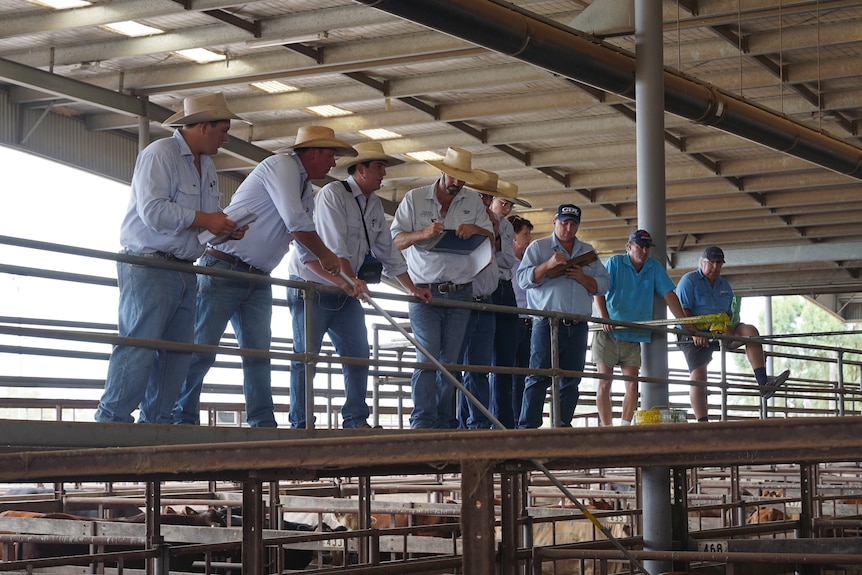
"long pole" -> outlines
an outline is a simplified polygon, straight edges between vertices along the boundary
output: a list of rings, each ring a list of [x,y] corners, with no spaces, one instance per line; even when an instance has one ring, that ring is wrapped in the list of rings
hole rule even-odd
[[[447,381],[453,385],[495,426],[499,429],[507,429],[460,381],[451,374],[439,360],[435,357],[409,333],[384,309],[369,295],[363,294],[361,299],[373,307],[420,352],[431,361]],[[651,575],[641,564],[612,534],[574,495],[570,490],[555,477],[547,467],[538,460],[530,460],[533,465],[547,477],[549,481],[559,489],[584,515],[595,527],[601,531],[614,546],[624,554],[627,559],[646,575]],[[342,271],[340,275],[349,285],[354,286],[353,280]]]

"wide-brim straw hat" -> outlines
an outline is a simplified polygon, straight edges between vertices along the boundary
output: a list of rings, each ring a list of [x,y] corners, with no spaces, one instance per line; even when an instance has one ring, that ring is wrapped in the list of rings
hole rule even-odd
[[[404,160],[386,154],[381,143],[377,142],[363,142],[353,146],[358,155],[352,157],[343,157],[336,161],[336,170],[345,171],[352,166],[365,162],[378,161],[386,162],[387,167],[403,164]]]
[[[183,100],[183,111],[175,113],[163,122],[163,126],[181,126],[194,124],[202,122],[210,122],[235,119],[250,123],[229,110],[223,92],[212,93],[188,97]]]
[[[485,175],[487,177],[484,181],[477,183],[468,183],[467,186],[471,189],[483,194],[495,196],[499,196],[501,195],[498,190],[499,176],[496,172],[476,169],[475,171]]]
[[[279,149],[274,153],[284,153],[298,149],[309,148],[332,148],[336,150],[336,155],[354,157],[357,155],[357,151],[348,143],[335,137],[335,133],[331,128],[323,126],[312,125],[300,127],[297,133],[296,142],[292,145]]]
[[[443,160],[426,160],[426,163],[438,169],[449,176],[463,181],[469,185],[479,184],[487,180],[488,176],[480,170],[473,170],[471,164],[472,155],[469,151],[459,148],[449,147]]]
[[[516,184],[506,181],[500,180],[498,184],[498,190],[500,193],[500,197],[526,208],[532,208],[532,205],[527,201],[517,197],[518,187]]]

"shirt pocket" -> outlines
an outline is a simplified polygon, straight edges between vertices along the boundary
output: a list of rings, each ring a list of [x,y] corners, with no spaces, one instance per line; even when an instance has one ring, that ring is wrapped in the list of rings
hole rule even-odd
[[[175,203],[183,207],[197,210],[201,210],[201,196],[199,188],[195,185],[185,185],[181,184],[178,188],[175,195],[174,200]],[[214,195],[218,196],[217,191]]]

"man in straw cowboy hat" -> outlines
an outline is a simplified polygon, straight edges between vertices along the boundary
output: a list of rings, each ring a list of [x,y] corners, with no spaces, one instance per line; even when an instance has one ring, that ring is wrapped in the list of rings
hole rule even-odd
[[[292,314],[295,352],[319,353],[324,334],[328,334],[338,353],[343,357],[370,358],[364,311],[357,297],[368,292],[366,282],[375,283],[380,280],[380,272],[397,279],[407,291],[425,303],[431,300],[430,290],[416,287],[410,278],[404,258],[394,245],[388,228],[382,203],[374,192],[380,188],[388,167],[401,164],[403,160],[387,155],[379,142],[367,142],[354,145],[357,156],[340,158],[337,162],[339,172],[348,174],[346,180],[330,182],[316,194],[314,218],[317,230],[325,244],[339,256],[342,271],[353,280],[353,287],[342,278],[329,275],[314,261],[302,265],[296,251],[290,256],[289,269],[291,279],[300,279],[321,284],[340,286],[345,293],[315,292],[311,298],[308,292],[293,290],[288,291],[288,304]],[[369,409],[366,403],[368,365],[344,364],[342,368],[346,396],[342,411],[342,427],[346,429],[368,428]],[[292,427],[306,428],[306,371],[302,362],[294,361],[291,366],[291,382],[290,421]],[[311,341],[305,340],[305,321],[311,319]],[[307,307],[311,307],[311,313],[305,314]]]
[[[257,218],[241,242],[231,241],[208,247],[200,262],[201,266],[268,276],[288,251],[294,238],[305,250],[306,258],[318,261],[326,273],[337,274],[340,269],[338,257],[324,245],[315,230],[313,218],[314,205],[311,181],[322,179],[335,164],[335,157],[339,155],[353,156],[357,153],[349,144],[337,138],[330,128],[319,126],[307,126],[299,128],[294,145],[280,150],[260,163],[241,184],[231,200],[231,208],[244,209],[256,214]],[[229,320],[233,325],[240,348],[269,350],[271,340],[272,289],[268,282],[244,281],[201,274],[199,278],[198,302],[198,320],[195,327],[195,343],[217,346]],[[243,355],[243,387],[249,426],[276,427],[271,387],[270,359]],[[196,353],[173,411],[173,423],[198,424],[200,415],[199,402],[203,379],[215,360],[215,353]]]
[[[395,245],[403,251],[411,277],[418,287],[430,289],[433,300],[440,299],[469,302],[473,298],[472,281],[480,269],[469,255],[430,250],[430,242],[445,229],[454,230],[459,238],[466,239],[478,234],[484,235],[493,243],[494,231],[478,193],[462,189],[465,183],[476,184],[488,179],[486,175],[471,167],[471,152],[458,148],[449,148],[443,160],[428,160],[429,164],[440,170],[441,176],[432,184],[410,190],[400,203],[391,226],[391,232]],[[442,363],[459,363],[463,340],[470,314],[469,310],[415,303],[409,303],[409,314],[414,337]],[[434,369],[417,368],[412,375],[412,397],[414,406],[410,418],[411,428],[452,428],[458,425],[455,410],[455,388]],[[418,361],[427,361],[423,354],[418,353]]]
[[[609,281],[608,271],[597,258],[591,263],[580,265],[567,265],[570,259],[593,251],[592,246],[581,241],[576,237],[581,221],[581,209],[573,204],[562,204],[558,208],[554,221],[554,233],[531,243],[527,249],[517,272],[518,283],[527,291],[528,308],[591,316],[593,296],[606,293]],[[583,372],[587,345],[588,323],[577,319],[561,319],[557,335],[559,369]],[[544,401],[551,382],[549,376],[530,374],[526,380],[518,428],[537,428],[541,426]],[[549,318],[534,315],[532,331],[530,369],[547,369],[551,367],[551,334]],[[581,378],[577,376],[563,376],[560,388],[560,426],[570,427],[579,396],[578,388]],[[564,268],[561,275],[553,272]]]
[[[121,226],[120,238],[124,254],[183,264],[186,269],[162,269],[123,262],[117,263],[120,294],[118,328],[120,336],[191,343],[194,335],[196,278],[192,264],[204,251],[197,234],[204,229],[214,234],[242,238],[246,228],[240,228],[220,211],[217,173],[211,156],[227,141],[232,119],[241,119],[229,110],[223,94],[213,93],[185,98],[182,110],[167,119],[164,125],[178,128],[171,137],[158,140],[148,145],[138,156],[132,178],[130,202]],[[132,412],[140,407],[139,421],[146,423],[169,423],[171,409],[191,361],[191,354],[121,345],[112,350],[104,391],[94,418],[101,422],[133,422]]]

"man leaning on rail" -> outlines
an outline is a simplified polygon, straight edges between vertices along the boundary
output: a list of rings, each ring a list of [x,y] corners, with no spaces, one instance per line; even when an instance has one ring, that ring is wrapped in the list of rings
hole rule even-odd
[[[295,239],[317,258],[327,273],[336,274],[341,270],[338,257],[322,243],[314,228],[313,211],[312,180],[322,179],[335,164],[335,156],[357,154],[349,144],[336,138],[331,128],[319,126],[300,127],[294,146],[281,149],[258,164],[238,188],[231,201],[231,208],[244,208],[258,216],[241,242],[229,241],[208,247],[200,262],[203,267],[267,275],[279,264]],[[197,304],[198,318],[195,327],[195,343],[217,346],[228,322],[232,323],[240,348],[269,350],[271,338],[272,288],[270,283],[200,274],[198,282]],[[248,424],[253,427],[276,427],[271,387],[270,361],[268,357],[242,356],[243,386]],[[173,411],[173,422],[177,424],[198,424],[200,417],[200,397],[203,381],[216,356],[212,353],[196,353]]]
[[[699,260],[699,268],[684,275],[677,286],[677,293],[686,316],[723,313],[733,318],[733,292],[729,282],[719,275],[725,262],[724,252],[717,246],[710,246],[704,249]],[[745,344],[747,357],[763,398],[772,397],[778,388],[787,381],[791,371],[787,370],[776,376],[767,377],[764,352],[761,343],[730,340],[728,347],[733,350]],[[719,349],[719,342],[695,335],[690,339],[686,335],[678,344],[686,359],[692,381],[707,382],[707,367],[714,351]],[[690,400],[698,422],[708,422],[707,389],[701,385],[691,385],[690,390]],[[760,337],[757,327],[739,322],[727,326],[727,336]]]
[[[320,353],[324,334],[328,334],[339,356],[368,359],[370,354],[365,314],[358,298],[368,293],[367,284],[380,282],[382,273],[398,280],[409,293],[423,302],[431,301],[430,291],[413,285],[403,256],[394,245],[386,222],[383,204],[375,192],[381,187],[387,167],[403,163],[400,159],[387,155],[378,141],[355,144],[356,156],[340,158],[337,162],[338,171],[347,172],[347,180],[329,182],[316,194],[314,216],[316,228],[325,244],[340,258],[342,272],[352,280],[353,287],[340,277],[327,274],[314,259],[302,265],[299,249],[292,254],[289,263],[290,279],[341,287],[344,293],[288,289],[288,305],[292,314],[295,353]],[[369,368],[367,364],[346,364],[342,365],[345,390],[345,401],[342,407],[342,427],[346,429],[369,428],[368,417],[370,413],[366,401]],[[291,363],[290,427],[303,428],[307,426],[306,401],[307,385],[305,364],[296,360]],[[306,321],[310,321],[311,341],[306,339]]]
[[[163,125],[177,128],[172,137],[159,139],[147,146],[138,156],[132,177],[130,202],[121,226],[120,239],[125,254],[184,265],[186,270],[164,269],[118,261],[119,307],[118,331],[120,336],[191,344],[194,338],[196,278],[193,263],[204,251],[197,234],[204,229],[216,235],[227,235],[241,240],[247,228],[238,226],[219,210],[219,191],[215,165],[211,157],[227,141],[232,119],[241,119],[230,111],[222,92],[185,98],[182,110],[166,120]],[[111,354],[105,386],[95,417],[98,422],[133,422],[132,412],[139,407],[139,423],[171,423],[171,410],[191,361],[191,353],[151,349],[129,345],[116,345]]]

